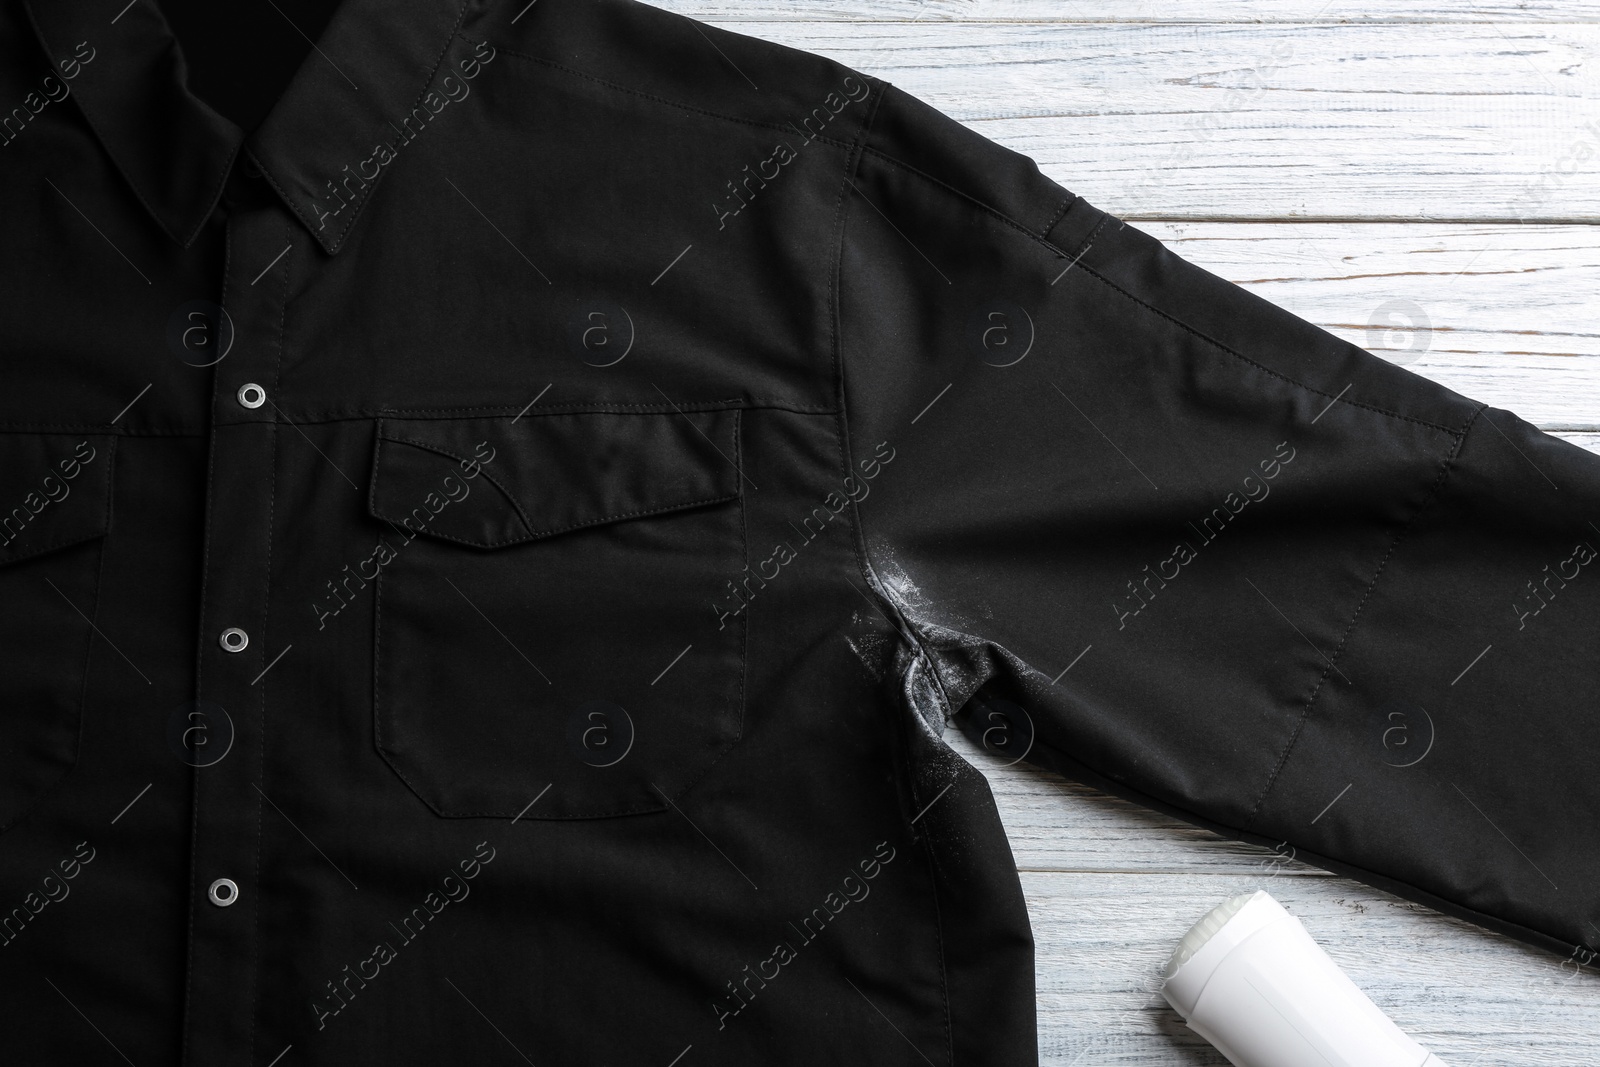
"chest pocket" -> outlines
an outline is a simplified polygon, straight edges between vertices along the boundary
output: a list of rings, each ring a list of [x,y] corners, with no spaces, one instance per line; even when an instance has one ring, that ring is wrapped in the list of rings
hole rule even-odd
[[[719,619],[708,604],[745,563],[737,409],[686,412],[546,414],[507,419],[385,420],[379,423],[368,511],[384,525],[390,554],[376,563],[375,738],[382,756],[428,807],[446,817],[592,818],[662,810],[737,742],[742,727],[744,622]]]
[[[98,592],[101,542],[110,525],[113,437],[102,435],[4,434],[0,438],[0,536],[0,658],[0,829],[9,828],[74,764],[77,752],[83,686]]]

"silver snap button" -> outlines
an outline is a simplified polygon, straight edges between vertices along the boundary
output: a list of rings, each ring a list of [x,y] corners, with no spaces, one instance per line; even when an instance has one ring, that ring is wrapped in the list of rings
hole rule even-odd
[[[242,652],[248,645],[248,636],[246,632],[236,627],[232,627],[223,631],[219,638],[219,642],[224,650],[231,653]]]
[[[243,407],[249,409],[256,409],[262,406],[266,400],[266,394],[262,387],[254,383],[246,383],[239,388],[236,395],[239,403]]]
[[[237,884],[229,878],[219,878],[210,885],[208,895],[211,902],[216,906],[225,907],[232,905],[238,898],[239,892]]]

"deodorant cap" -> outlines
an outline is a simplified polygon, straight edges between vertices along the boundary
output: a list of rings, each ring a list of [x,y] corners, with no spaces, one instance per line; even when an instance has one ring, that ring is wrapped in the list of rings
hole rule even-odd
[[[1230,898],[1210,911],[1186,933],[1163,969],[1164,985],[1163,994],[1176,1011],[1187,1020],[1192,1014],[1202,992],[1219,964],[1237,947],[1251,936],[1272,923],[1294,918],[1264,890]]]

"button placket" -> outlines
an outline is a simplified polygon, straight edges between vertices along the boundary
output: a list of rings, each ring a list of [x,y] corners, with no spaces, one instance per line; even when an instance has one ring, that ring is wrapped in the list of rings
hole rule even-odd
[[[228,221],[228,274],[221,287],[223,305],[235,328],[234,348],[214,368],[207,504],[207,541],[197,669],[199,695],[227,709],[236,731],[229,757],[195,771],[185,1063],[235,1062],[250,1047],[258,967],[259,849],[266,684],[254,684],[266,665],[268,584],[272,547],[274,466],[276,462],[276,407],[267,403],[268,389],[275,388],[284,300],[292,256],[284,256],[287,213],[235,176]]]

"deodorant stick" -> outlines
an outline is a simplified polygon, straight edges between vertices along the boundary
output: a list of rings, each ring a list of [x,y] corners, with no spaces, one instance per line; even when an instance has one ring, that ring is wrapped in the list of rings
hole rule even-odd
[[[1165,997],[1192,1029],[1206,1038],[1236,1067],[1447,1067],[1444,1063],[1400,1030],[1329,958],[1298,921],[1264,890],[1231,898],[1208,913],[1184,937],[1163,971]]]

